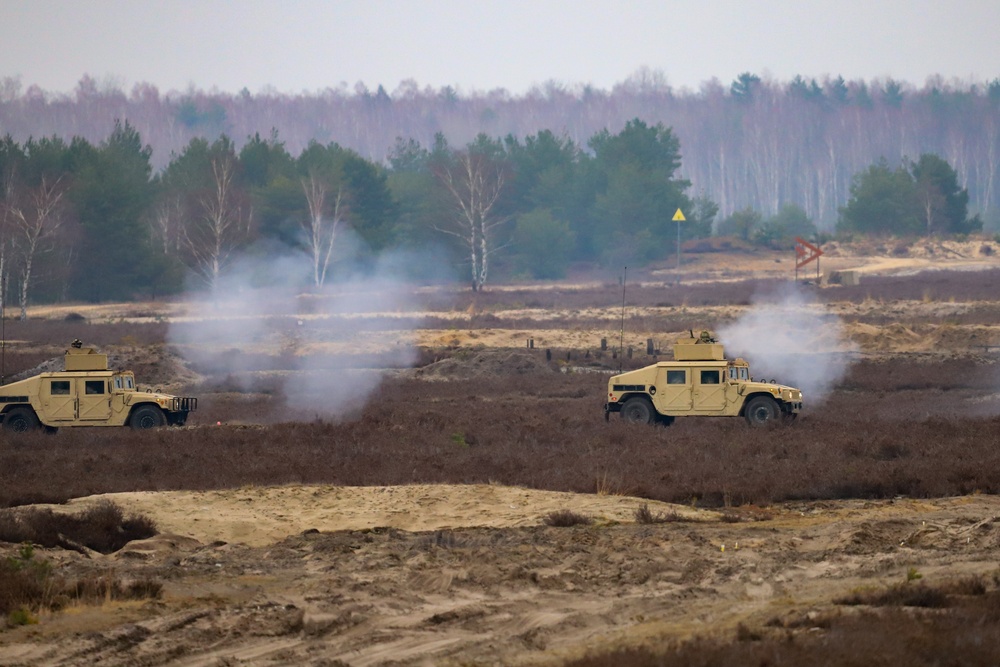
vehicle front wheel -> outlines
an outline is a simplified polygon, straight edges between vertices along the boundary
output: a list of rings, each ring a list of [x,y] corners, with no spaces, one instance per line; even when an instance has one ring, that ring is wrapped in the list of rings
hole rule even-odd
[[[622,419],[629,423],[637,423],[650,424],[654,422],[655,412],[652,405],[647,399],[640,397],[634,397],[627,400],[623,405],[620,412]]]
[[[8,412],[3,421],[3,427],[6,431],[14,433],[21,433],[30,431],[40,428],[40,423],[34,411],[28,407],[14,407]]]
[[[756,396],[750,400],[745,409],[745,418],[750,425],[755,427],[764,426],[775,422],[778,418],[780,412],[778,406],[774,400],[767,396]]]
[[[166,424],[166,418],[163,412],[157,406],[151,405],[142,405],[135,409],[130,418],[129,425],[136,430],[144,430],[161,427]]]

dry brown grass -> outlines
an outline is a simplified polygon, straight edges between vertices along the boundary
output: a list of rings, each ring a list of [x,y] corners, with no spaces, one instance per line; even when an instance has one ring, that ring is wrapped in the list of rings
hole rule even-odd
[[[595,653],[585,658],[565,663],[567,667],[602,667],[616,665],[643,667],[662,667],[668,665],[705,667],[736,664],[757,667],[780,665],[821,665],[827,667],[914,665],[920,667],[955,665],[984,667],[1000,663],[1000,643],[994,640],[1000,633],[1000,593],[993,582],[988,588],[983,582],[970,594],[955,593],[955,583],[946,581],[937,586],[902,584],[885,591],[862,595],[843,604],[868,606],[858,613],[795,614],[786,618],[774,618],[761,628],[740,623],[731,638],[699,638],[690,641]]]
[[[982,394],[988,379],[966,380],[964,367],[941,362],[912,369],[899,360],[892,365],[860,365],[848,379],[851,390],[837,391],[824,406],[813,406],[790,428],[750,430],[741,419],[679,419],[671,428],[626,426],[616,417],[606,424],[602,409],[605,375],[552,373],[431,383],[400,379],[385,381],[363,412],[337,423],[310,414],[289,415],[274,397],[258,394],[205,395],[190,427],[138,434],[125,429],[64,429],[54,436],[32,433],[18,439],[4,438],[0,447],[0,506],[63,501],[72,497],[120,491],[230,488],[250,484],[322,483],[348,485],[431,483],[496,483],[593,494],[595,478],[619,494],[712,507],[768,504],[788,500],[943,496],[1000,492],[1000,452],[995,445],[1000,417],[976,414],[974,398]],[[251,418],[271,425],[226,425]]]

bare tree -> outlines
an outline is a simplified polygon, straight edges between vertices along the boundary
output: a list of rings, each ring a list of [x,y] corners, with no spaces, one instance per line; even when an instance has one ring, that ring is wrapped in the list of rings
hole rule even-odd
[[[487,282],[490,256],[504,246],[498,244],[496,237],[497,228],[511,218],[497,214],[496,207],[505,187],[506,175],[502,163],[492,157],[470,150],[466,150],[456,154],[453,162],[436,170],[437,178],[449,194],[454,211],[450,227],[435,226],[435,230],[458,238],[467,250],[471,268],[471,283],[473,291],[481,291]]]
[[[343,187],[338,185],[331,209],[328,216],[326,200],[332,185],[312,170],[307,177],[302,179],[302,185],[309,209],[309,215],[303,226],[308,235],[308,240],[313,266],[313,277],[315,286],[320,288],[324,285],[335,245],[338,230],[346,214],[347,208]]]
[[[184,209],[181,197],[175,193],[169,193],[158,202],[150,215],[149,220],[153,238],[160,243],[164,254],[169,255],[178,253],[181,248],[181,228],[184,215]]]
[[[926,235],[931,236],[942,226],[942,219],[946,214],[946,200],[939,187],[930,178],[919,178],[916,184],[916,192],[922,216],[926,225]]]
[[[214,152],[210,159],[212,186],[197,198],[196,213],[181,229],[181,242],[189,257],[190,266],[202,277],[211,289],[215,289],[222,271],[228,264],[234,251],[248,238],[252,219],[252,210],[235,182],[237,159],[231,151]]]
[[[14,169],[8,169],[1,173],[0,191],[0,317],[3,317],[6,308],[8,273],[9,269],[8,260],[9,237],[11,233],[11,205],[14,195]]]
[[[20,320],[26,320],[29,290],[32,278],[33,263],[43,241],[53,237],[63,222],[59,207],[67,189],[62,185],[62,177],[52,180],[43,175],[39,184],[34,187],[24,189],[19,202],[17,197],[7,201],[6,207],[11,225],[14,252],[20,261],[20,283],[19,288],[20,310]]]

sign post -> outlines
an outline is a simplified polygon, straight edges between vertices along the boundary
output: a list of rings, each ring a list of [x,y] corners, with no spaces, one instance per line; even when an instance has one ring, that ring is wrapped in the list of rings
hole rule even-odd
[[[810,243],[799,237],[795,237],[796,268],[795,279],[797,283],[798,277],[798,270],[802,267],[814,260],[816,261],[817,275],[817,284],[820,280],[820,274],[819,257],[824,253],[818,246]]]
[[[678,283],[680,283],[681,250],[681,236],[680,231],[681,227],[680,223],[687,220],[680,208],[678,208],[673,216],[672,220],[677,222],[677,261]]]

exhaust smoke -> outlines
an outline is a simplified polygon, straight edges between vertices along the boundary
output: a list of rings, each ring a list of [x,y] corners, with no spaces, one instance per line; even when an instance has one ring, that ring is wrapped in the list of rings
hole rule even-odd
[[[857,347],[848,337],[840,318],[827,311],[823,305],[812,300],[794,284],[773,293],[756,299],[750,309],[733,323],[720,328],[717,333],[729,356],[742,356],[750,363],[751,373],[755,379],[771,379],[802,389],[806,406],[815,405],[823,401],[846,374]]]
[[[410,367],[417,357],[413,330],[419,326],[421,308],[415,302],[415,287],[406,280],[413,267],[428,263],[417,255],[397,253],[382,255],[368,268],[338,266],[338,278],[321,288],[313,286],[310,261],[300,253],[272,249],[247,254],[232,265],[210,293],[192,293],[185,305],[187,316],[172,320],[167,337],[196,368],[244,392],[262,391],[271,394],[276,404],[273,419],[306,418],[340,419],[362,408],[380,383],[386,369]],[[249,421],[260,421],[263,415],[247,415]]]

